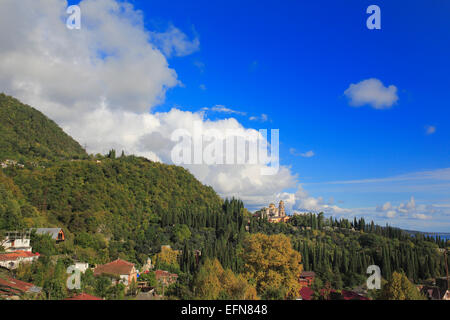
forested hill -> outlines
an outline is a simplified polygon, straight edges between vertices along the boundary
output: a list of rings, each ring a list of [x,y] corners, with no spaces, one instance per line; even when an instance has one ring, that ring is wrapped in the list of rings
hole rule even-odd
[[[140,157],[122,155],[117,157],[114,149],[106,156],[87,155],[80,145],[43,114],[13,98],[0,94],[0,159],[4,165],[0,170],[0,231],[19,230],[31,227],[62,227],[67,234],[66,251],[93,262],[106,262],[122,253],[124,257],[135,262],[139,253],[148,255],[164,245],[182,246],[187,233],[191,232],[187,226],[204,225],[223,212],[223,201],[212,188],[202,184],[184,168],[150,161]],[[197,235],[197,242],[202,243],[207,241]],[[45,254],[45,248],[40,248]]]
[[[34,160],[47,159],[70,159],[87,157],[85,150],[73,139],[68,135],[53,121],[37,110],[7,95],[0,93],[0,160],[3,161],[9,159],[22,162]]]

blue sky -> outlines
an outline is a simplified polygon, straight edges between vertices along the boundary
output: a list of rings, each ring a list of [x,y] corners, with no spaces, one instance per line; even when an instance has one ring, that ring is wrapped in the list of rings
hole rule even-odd
[[[179,104],[192,111],[218,104],[247,113],[246,116],[232,115],[248,127],[280,129],[282,163],[291,167],[311,194],[338,199],[348,207],[374,206],[385,201],[404,201],[411,196],[424,201],[430,200],[445,201],[450,199],[450,189],[407,191],[401,186],[386,188],[369,187],[369,192],[360,192],[360,186],[340,188],[319,182],[382,178],[447,167],[450,154],[449,108],[450,94],[450,3],[446,1],[375,1],[229,1],[225,2],[205,1],[168,1],[162,2],[134,1],[135,6],[145,12],[148,28],[165,28],[167,23],[173,23],[192,37],[198,36],[201,42],[200,50],[187,58],[174,58],[170,60],[185,87],[170,90],[161,111]],[[344,92],[350,84],[377,77],[385,86],[394,85],[398,90],[398,102],[389,109],[379,110],[366,106],[356,108],[350,106]],[[365,11],[371,3],[381,7],[382,30],[368,30],[365,23],[368,16]],[[257,123],[248,120],[249,115],[259,116],[266,113],[271,122]],[[309,158],[291,155],[290,147],[301,153],[313,150],[315,155]],[[425,126],[434,126],[437,130],[432,134],[426,134]],[[207,90],[199,89],[203,84]]]
[[[152,62],[157,68],[142,69],[153,82],[168,88],[163,99],[150,105],[150,113],[159,120],[169,118],[174,107],[182,111],[182,117],[189,117],[208,107],[207,118],[221,125],[225,119],[234,118],[245,128],[264,129],[280,129],[280,163],[290,170],[290,175],[296,179],[296,184],[288,183],[263,197],[273,196],[272,201],[295,194],[306,202],[320,202],[323,209],[333,205],[345,209],[341,214],[350,217],[363,215],[380,223],[388,223],[407,228],[432,231],[450,231],[450,176],[449,162],[450,82],[450,2],[444,0],[418,1],[208,1],[193,0],[146,1],[127,1],[142,12],[145,32],[155,32],[155,45],[164,55],[169,67]],[[79,140],[93,146],[97,143],[105,148],[116,145],[114,140],[108,140],[106,127],[102,140],[99,134],[90,132],[85,118],[76,119],[51,109],[43,110]],[[93,21],[96,13],[100,21],[120,26],[125,18],[115,13],[109,15],[86,11],[103,9],[117,0],[83,0],[81,4],[83,15]],[[52,90],[61,84],[57,80],[47,96],[30,96],[11,85],[8,91],[33,105],[68,105],[67,101],[56,101]],[[366,28],[367,7],[373,3],[381,7],[381,30],[370,30]],[[137,40],[124,38],[121,45],[110,40],[109,45],[121,49],[131,46],[129,51],[150,50]],[[89,43],[102,42],[105,35],[90,25],[79,31],[92,38]],[[125,141],[138,141],[138,136],[116,127],[110,136]],[[168,34],[166,30],[174,30],[182,37],[164,38],[173,50],[169,51],[156,42]],[[364,84],[370,84],[369,101],[355,105]],[[15,69],[14,76],[30,80],[29,72]],[[176,72],[176,78],[167,74],[158,78],[155,70],[167,72],[167,68]],[[124,74],[130,67],[123,58],[124,79],[144,78]],[[206,184],[210,182],[220,194],[221,185],[214,185],[214,179],[202,180],[202,173],[196,175]],[[383,98],[389,100],[380,107],[374,102]],[[92,94],[86,91],[86,96],[77,100],[89,101]],[[65,4],[63,0],[50,0],[56,5]],[[223,112],[215,112],[210,109],[219,105]],[[42,79],[36,78],[40,86],[46,86]],[[40,64],[47,63],[43,53]],[[140,152],[138,146],[129,152]],[[249,196],[245,189],[240,196]],[[62,52],[60,46],[53,54]],[[51,12],[51,7],[40,10]],[[26,46],[36,45],[31,40]],[[121,31],[116,28],[118,40]],[[123,136],[114,135],[123,130]],[[298,191],[307,190],[307,196]],[[75,5],[81,1],[68,1]],[[76,43],[73,38],[66,43]],[[126,92],[126,98],[134,94]],[[93,136],[98,140],[88,141]],[[50,72],[45,81],[49,82]]]

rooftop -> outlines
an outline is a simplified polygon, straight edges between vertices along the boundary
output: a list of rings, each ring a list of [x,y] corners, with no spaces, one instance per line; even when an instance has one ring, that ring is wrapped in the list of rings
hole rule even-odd
[[[134,266],[134,264],[124,260],[118,259],[114,261],[106,264],[97,266],[94,271],[94,275],[108,274],[117,275],[128,275],[132,273]]]
[[[37,287],[33,284],[22,281],[9,277],[3,277],[5,278],[0,278],[0,292],[5,292],[14,294],[31,293],[37,293],[41,292],[41,288]]]
[[[84,293],[81,293],[81,294],[74,296],[70,298],[64,299],[67,300],[81,300],[85,301],[96,300],[102,300],[104,299],[95,296]]]
[[[33,257],[40,256],[39,253],[35,253],[23,251],[15,251],[15,252],[0,254],[0,261],[10,261],[17,260],[21,258],[29,258]]]

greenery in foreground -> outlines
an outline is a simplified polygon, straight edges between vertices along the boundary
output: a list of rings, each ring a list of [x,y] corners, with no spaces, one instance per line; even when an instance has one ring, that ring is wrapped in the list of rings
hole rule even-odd
[[[211,187],[202,185],[185,169],[149,161],[143,158],[122,155],[118,157],[113,149],[108,155],[88,156],[80,146],[44,115],[12,98],[0,94],[0,109],[2,125],[0,132],[0,160],[13,159],[24,166],[12,165],[0,171],[0,232],[36,227],[63,227],[66,234],[66,241],[57,245],[49,237],[33,235],[32,243],[34,251],[42,256],[36,264],[19,268],[16,272],[16,277],[43,287],[45,299],[61,299],[67,297],[65,268],[75,260],[98,264],[121,258],[142,266],[150,255],[158,267],[179,274],[178,282],[168,288],[160,288],[154,281],[154,275],[144,276],[170,299],[291,299],[297,297],[298,287],[297,278],[302,269],[315,271],[318,276],[317,284],[328,285],[336,289],[351,288],[365,283],[367,265],[379,264],[387,284],[399,282],[405,284],[407,278],[416,283],[444,275],[444,259],[437,249],[445,245],[442,241],[408,234],[398,229],[378,226],[363,220],[337,220],[314,214],[293,217],[288,224],[273,224],[251,216],[238,199],[222,200]],[[108,278],[96,278],[88,271],[83,279],[83,291],[110,299],[127,299],[121,286],[111,286]],[[386,289],[384,298],[413,296]],[[170,245],[172,249],[161,251],[161,245]],[[409,290],[407,285],[401,285],[401,292]],[[400,281],[397,274],[403,275]]]

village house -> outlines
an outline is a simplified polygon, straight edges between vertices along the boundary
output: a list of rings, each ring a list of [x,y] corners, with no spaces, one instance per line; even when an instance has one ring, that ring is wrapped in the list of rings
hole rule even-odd
[[[301,287],[310,287],[314,281],[315,277],[315,272],[311,271],[304,271],[300,274],[299,281]]]
[[[77,271],[78,269],[81,273],[85,273],[89,268],[89,264],[88,263],[80,262],[76,262],[74,263],[74,267]]]
[[[347,290],[343,290],[339,291],[332,289],[331,288],[330,293],[330,294],[328,298],[330,300],[370,300],[370,299],[355,292]],[[309,287],[302,287],[299,293],[301,298],[297,300],[313,300],[314,298],[314,294],[315,292]],[[324,289],[322,289],[321,292],[322,296],[324,293]]]
[[[171,273],[167,271],[161,270],[156,270],[155,273],[155,277],[157,281],[158,281],[165,286],[168,286],[176,282],[178,278],[178,275],[176,274]]]
[[[41,235],[50,235],[52,239],[56,241],[57,243],[61,242],[65,240],[65,235],[63,229],[59,228],[39,228],[35,229],[32,230],[35,230],[36,234]]]
[[[137,281],[137,271],[134,264],[120,259],[115,260],[115,261],[102,265],[97,266],[94,270],[94,276],[99,276],[104,275],[116,277],[112,281],[113,284],[122,283],[128,288],[134,280],[135,284]]]
[[[0,245],[4,247],[5,252],[23,251],[27,252],[31,252],[32,248],[30,244],[30,232],[24,231],[26,232],[13,231],[9,231],[11,232],[6,232],[5,238],[0,243]]]
[[[76,295],[72,297],[65,299],[66,300],[72,300],[77,301],[75,300],[88,301],[95,301],[102,300],[104,299],[95,296],[84,293],[83,293]]]
[[[11,300],[19,300],[21,296],[25,294],[37,296],[41,294],[42,288],[36,286],[30,283],[25,282],[9,277],[0,277],[0,298]]]
[[[0,267],[7,268],[5,269],[12,270],[18,268],[20,264],[25,263],[32,263],[38,259],[40,255],[38,254],[40,253],[35,253],[24,251],[17,251],[15,252],[0,254]]]

